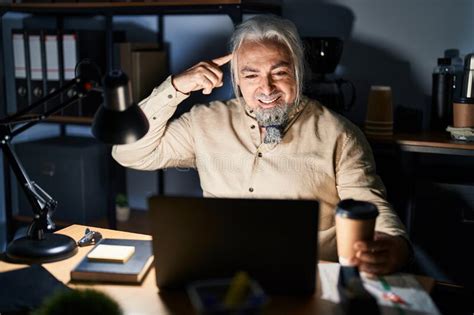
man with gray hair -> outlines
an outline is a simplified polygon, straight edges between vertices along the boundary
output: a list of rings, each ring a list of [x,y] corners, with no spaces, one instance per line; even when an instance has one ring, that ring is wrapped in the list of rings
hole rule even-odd
[[[398,270],[407,263],[410,251],[405,231],[399,219],[385,199],[384,187],[376,174],[371,150],[361,131],[347,120],[312,100],[302,95],[304,61],[302,44],[293,23],[275,16],[261,15],[248,20],[237,27],[231,39],[231,54],[208,61],[201,62],[179,74],[170,76],[145,99],[139,104],[150,122],[150,129],[144,138],[132,144],[114,146],[112,155],[123,166],[145,170],[152,170],[170,167],[197,167],[204,196],[236,198],[311,199],[320,201],[319,259],[337,260],[335,229],[335,207],[340,200],[349,198],[370,201],[378,207],[380,214],[376,222],[376,233],[374,241],[356,243],[357,257],[354,261],[362,271],[374,274],[386,274]],[[236,98],[226,101],[214,101],[209,104],[196,106],[177,119],[169,121],[178,105],[194,91],[210,94],[212,90],[223,85],[223,73],[220,67],[230,61],[232,80]]]

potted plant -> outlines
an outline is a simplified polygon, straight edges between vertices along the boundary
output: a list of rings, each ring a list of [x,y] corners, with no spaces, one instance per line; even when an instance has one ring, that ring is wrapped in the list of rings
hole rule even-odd
[[[127,196],[124,194],[120,193],[116,195],[116,217],[117,221],[123,222],[128,220],[130,215],[130,208],[129,208]]]
[[[111,297],[105,293],[92,289],[77,289],[71,290],[58,290],[51,296],[46,298],[39,308],[32,313],[35,315],[43,315],[64,314],[77,315],[81,314],[96,315],[108,314],[113,315],[122,315],[123,311],[117,302]]]

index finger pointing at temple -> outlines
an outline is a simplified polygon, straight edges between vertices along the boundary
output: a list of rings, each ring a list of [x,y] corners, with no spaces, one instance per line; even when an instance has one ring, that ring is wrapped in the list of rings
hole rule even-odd
[[[219,66],[221,66],[227,63],[231,60],[233,55],[231,54],[229,54],[227,55],[213,59],[212,62]]]

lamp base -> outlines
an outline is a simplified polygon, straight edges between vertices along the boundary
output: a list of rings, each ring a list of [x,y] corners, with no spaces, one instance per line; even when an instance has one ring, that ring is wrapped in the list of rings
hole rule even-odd
[[[25,263],[29,264],[34,263],[44,263],[62,260],[73,256],[77,251],[77,246],[75,241],[68,236],[60,234],[54,234],[46,233],[43,240],[36,240],[25,237],[18,238],[9,244],[6,251],[6,256],[9,262],[21,263]]]

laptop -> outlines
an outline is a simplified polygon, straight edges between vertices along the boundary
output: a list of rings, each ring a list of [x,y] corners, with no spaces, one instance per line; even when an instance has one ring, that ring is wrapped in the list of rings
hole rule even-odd
[[[161,290],[185,288],[192,281],[220,278],[230,278],[238,271],[245,271],[262,286],[266,292],[274,294],[286,294],[291,295],[312,294],[315,289],[317,262],[317,241],[319,210],[318,201],[298,200],[232,199],[155,196],[149,199],[157,287]]]

